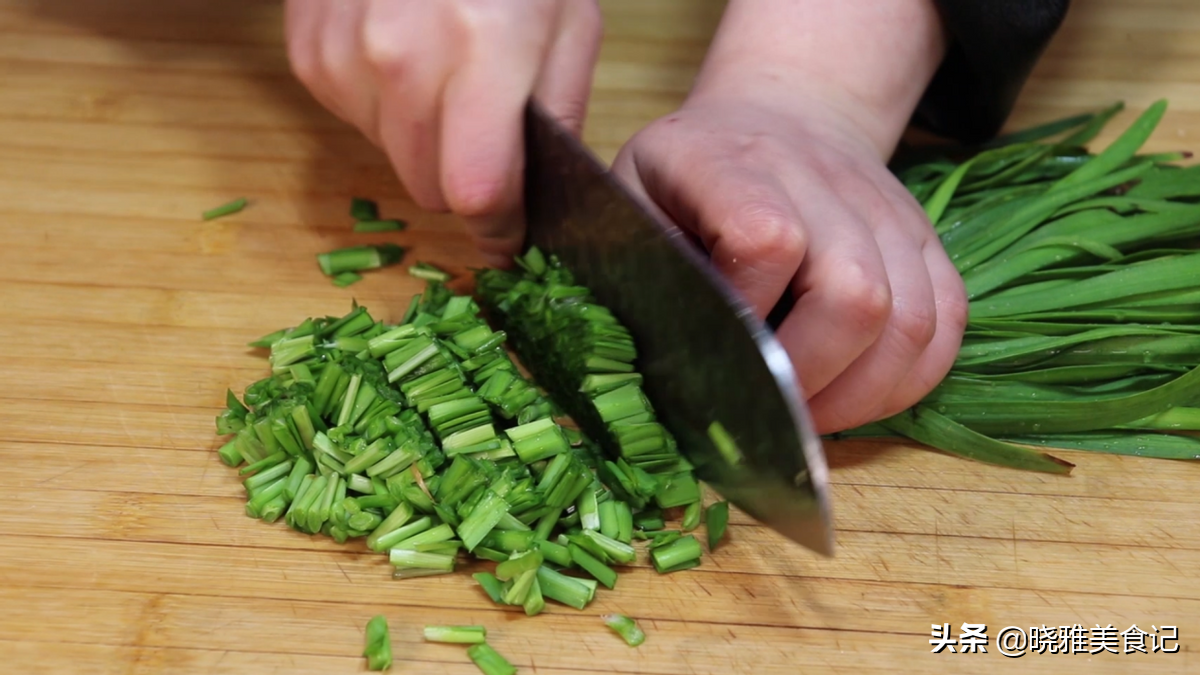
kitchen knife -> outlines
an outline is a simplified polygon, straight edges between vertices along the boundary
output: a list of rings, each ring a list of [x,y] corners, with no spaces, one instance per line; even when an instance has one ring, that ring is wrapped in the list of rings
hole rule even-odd
[[[681,452],[696,468],[696,476],[750,516],[813,551],[831,557],[834,546],[828,491],[827,465],[818,435],[814,432],[791,361],[771,331],[678,227],[634,195],[583,145],[534,102],[526,109],[524,198],[528,243],[556,256],[633,334],[638,350],[638,370],[644,374],[643,388],[661,422],[676,438]],[[717,421],[735,442],[742,459],[731,463],[710,437],[710,425]]]

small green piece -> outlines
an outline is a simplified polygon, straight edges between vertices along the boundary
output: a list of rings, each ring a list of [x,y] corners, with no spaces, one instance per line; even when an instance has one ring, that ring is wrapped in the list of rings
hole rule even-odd
[[[451,280],[452,275],[447,272],[427,263],[419,262],[414,265],[409,267],[408,272],[411,276],[422,279],[432,281],[436,281],[444,283]]]
[[[681,530],[686,533],[692,531],[698,527],[701,519],[703,507],[701,502],[694,502],[687,506],[681,524]]]
[[[473,645],[467,649],[468,656],[485,675],[515,675],[517,669],[508,661],[485,642]]]
[[[405,249],[390,243],[376,245],[369,245],[348,247],[318,254],[317,261],[322,272],[328,276],[335,276],[347,271],[354,272],[380,268],[396,264],[402,259]]]
[[[248,202],[244,197],[239,199],[226,203],[203,212],[202,215],[203,220],[207,221],[236,213],[244,209]]]
[[[363,279],[362,275],[355,272],[346,271],[338,274],[333,277],[332,280],[333,285],[342,288],[347,287]]]
[[[392,661],[392,653],[390,643],[388,626],[386,618],[382,616],[375,616],[368,623],[366,627],[364,655],[368,660],[368,669],[374,671],[381,671],[390,668]]]
[[[619,614],[610,614],[601,616],[606,625],[615,632],[631,647],[636,647],[645,642],[645,636],[644,632],[633,619]]]
[[[687,535],[676,540],[670,544],[651,550],[651,556],[655,569],[661,574],[682,570],[697,565],[702,554],[702,550],[698,541],[691,535]]]
[[[366,219],[357,221],[353,227],[353,232],[366,233],[373,233],[404,230],[407,224],[403,221],[392,219]]]
[[[369,199],[358,197],[352,197],[349,213],[356,221],[366,221],[378,219],[379,215],[377,204],[373,201]]]
[[[467,626],[435,626],[431,625],[424,628],[424,639],[431,642],[461,644],[478,644],[486,642],[487,632],[486,627],[477,625]]]
[[[707,532],[708,546],[710,553],[715,549],[725,533],[728,521],[729,506],[727,501],[720,501],[709,506],[705,511],[706,528]]]
[[[485,591],[494,603],[499,604],[503,603],[504,586],[492,573],[483,572],[472,574],[473,577]]]

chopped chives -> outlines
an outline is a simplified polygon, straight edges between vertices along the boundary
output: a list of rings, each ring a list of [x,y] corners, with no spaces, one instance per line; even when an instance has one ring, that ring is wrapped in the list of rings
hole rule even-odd
[[[358,221],[378,219],[379,213],[377,204],[372,200],[360,197],[352,197],[349,212],[350,216]]]
[[[715,549],[722,538],[726,530],[728,520],[729,506],[727,501],[720,501],[709,506],[705,511],[708,545],[710,553]]]
[[[535,549],[516,554],[511,558],[501,563],[496,567],[495,576],[503,582],[517,577],[529,570],[535,570],[543,564],[543,556],[540,550]]]
[[[452,278],[450,274],[430,264],[422,262],[419,262],[414,265],[409,267],[408,271],[411,276],[422,279],[443,282],[447,282]]]
[[[362,280],[362,275],[352,271],[346,271],[333,276],[331,283],[340,288],[344,288],[349,286]]]
[[[389,562],[395,567],[427,570],[434,571],[452,572],[455,568],[455,556],[451,555],[421,552],[399,548],[389,550]]]
[[[233,214],[239,212],[244,209],[247,204],[246,198],[240,198],[202,212],[202,219],[207,221]]]
[[[686,533],[692,531],[698,527],[700,523],[703,509],[702,503],[698,501],[692,503],[687,506],[681,523],[681,530]]]
[[[698,565],[702,552],[700,545],[693,535],[688,535],[678,539],[671,543],[651,550],[651,556],[655,569],[661,574],[677,571],[692,566]]]
[[[398,548],[400,544],[430,529],[432,525],[432,518],[425,516],[406,524],[379,537],[368,544],[372,551],[381,552],[394,548]]]
[[[614,588],[617,580],[617,573],[577,545],[573,543],[568,547],[572,560],[582,569],[592,576],[598,581],[610,589]]]
[[[533,616],[541,613],[544,609],[545,604],[543,596],[540,589],[540,584],[535,574],[524,603],[523,608],[527,616]]]
[[[387,243],[376,245],[368,245],[348,247],[318,254],[317,260],[322,272],[328,276],[333,276],[345,272],[359,272],[365,270],[376,269],[396,264],[402,259],[405,250],[394,244]]]
[[[522,606],[525,602],[536,578],[537,573],[537,569],[530,569],[523,572],[518,576],[508,582],[503,599],[506,605]]]
[[[501,604],[502,602],[504,585],[491,573],[481,572],[471,575],[484,590],[494,603]]]
[[[476,625],[460,626],[448,626],[426,625],[424,629],[424,639],[431,642],[461,644],[478,644],[486,641],[487,631],[485,627]]]
[[[353,227],[353,232],[366,233],[373,233],[404,230],[407,224],[404,221],[393,219],[369,219],[365,220],[358,220]]]
[[[608,614],[601,617],[605,624],[616,633],[631,647],[636,647],[645,642],[645,636],[644,632],[633,619],[623,615],[615,614]]]
[[[515,675],[517,669],[508,661],[485,642],[473,645],[467,649],[468,656],[485,675]]]
[[[584,609],[590,602],[594,594],[586,581],[564,575],[545,566],[543,566],[537,570],[537,578],[543,596],[579,610]]]
[[[374,616],[367,624],[365,634],[365,646],[362,655],[368,659],[368,669],[374,671],[380,671],[388,669],[392,664],[392,654],[387,619],[382,616]]]

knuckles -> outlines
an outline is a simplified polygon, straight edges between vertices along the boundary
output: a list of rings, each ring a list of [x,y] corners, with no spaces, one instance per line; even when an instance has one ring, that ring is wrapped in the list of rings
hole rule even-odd
[[[882,270],[870,271],[857,261],[845,261],[833,269],[831,277],[827,282],[833,305],[845,320],[864,333],[878,336],[892,315],[893,300],[890,286],[886,277]]]

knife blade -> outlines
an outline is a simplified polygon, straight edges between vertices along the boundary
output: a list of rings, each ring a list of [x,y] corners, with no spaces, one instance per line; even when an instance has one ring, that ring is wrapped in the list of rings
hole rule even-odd
[[[834,544],[826,461],[820,439],[814,431],[792,363],[773,333],[678,227],[632,193],[591,151],[547,114],[534,100],[526,108],[524,202],[528,243],[557,256],[576,278],[632,332],[638,349],[638,370],[644,374],[643,388],[663,425],[675,436],[681,452],[695,467],[696,476],[741,510],[791,540],[824,556],[833,556]],[[742,460],[731,464],[708,433],[712,422],[719,422],[736,444]]]

